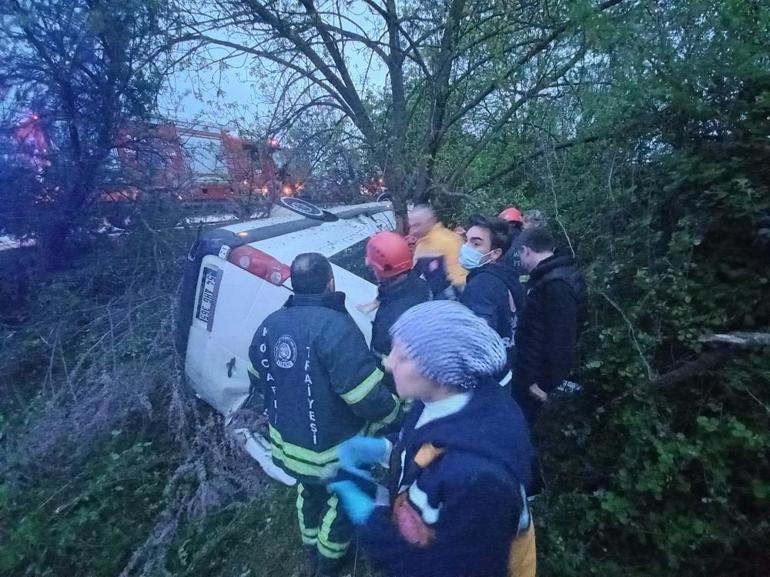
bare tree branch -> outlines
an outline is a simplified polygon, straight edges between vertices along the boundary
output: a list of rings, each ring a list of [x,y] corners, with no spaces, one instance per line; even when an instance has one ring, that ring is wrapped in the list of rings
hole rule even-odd
[[[482,102],[491,94],[502,86],[503,82],[509,79],[524,66],[538,55],[548,49],[554,41],[561,37],[564,33],[577,23],[568,21],[554,28],[550,33],[538,40],[534,46],[514,62],[501,76],[490,81],[477,95],[458,110],[446,123],[445,130],[449,128],[464,118],[466,114],[472,110]],[[597,7],[597,11],[601,12],[620,4],[624,0],[607,0]]]

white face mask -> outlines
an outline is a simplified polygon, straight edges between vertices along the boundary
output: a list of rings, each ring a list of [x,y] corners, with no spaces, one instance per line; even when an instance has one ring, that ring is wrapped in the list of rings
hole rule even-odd
[[[490,260],[490,255],[492,251],[483,254],[466,244],[463,244],[460,251],[459,258],[459,262],[462,267],[468,270],[471,270],[487,264]]]

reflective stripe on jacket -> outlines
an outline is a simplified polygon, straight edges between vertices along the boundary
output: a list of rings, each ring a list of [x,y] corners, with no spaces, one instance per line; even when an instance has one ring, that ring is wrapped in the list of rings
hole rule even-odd
[[[357,434],[374,434],[383,424],[395,421],[399,415],[399,402],[381,382],[382,373],[362,334],[345,309],[343,292],[318,295],[293,295],[284,307],[268,316],[256,332],[249,351],[253,368],[252,383],[262,390],[268,415],[273,459],[275,463],[300,480],[318,480],[337,462],[336,449],[340,443]]]

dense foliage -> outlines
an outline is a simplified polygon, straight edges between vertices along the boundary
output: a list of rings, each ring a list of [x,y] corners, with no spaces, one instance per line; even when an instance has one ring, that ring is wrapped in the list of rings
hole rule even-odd
[[[576,23],[559,46],[531,66],[548,70],[565,54],[582,56],[547,92],[530,98],[489,135],[482,129],[509,108],[519,86],[513,78],[495,98],[444,133],[433,163],[434,201],[450,224],[461,223],[475,211],[494,212],[511,204],[545,211],[564,251],[574,251],[590,286],[590,316],[580,344],[579,393],[552,399],[536,431],[546,488],[535,503],[540,571],[544,576],[765,575],[770,564],[770,354],[714,347],[701,341],[709,334],[770,329],[770,5],[748,0],[638,1],[618,2],[611,13],[587,9],[588,3],[520,3],[529,15]],[[80,257],[74,270],[32,279],[0,325],[0,467],[0,573],[12,575],[294,575],[298,560],[291,497],[284,489],[264,490],[252,463],[240,458],[221,434],[221,424],[184,396],[173,349],[171,308],[188,231],[155,232],[150,227]],[[355,196],[355,171],[367,173],[375,165],[365,149],[348,150],[350,124],[340,123],[331,138],[341,158],[324,159],[324,175],[333,175]],[[473,44],[481,20],[466,39],[484,68],[464,81],[472,94],[505,68],[507,53],[490,39]],[[423,158],[425,141],[419,124],[405,130],[404,155]],[[367,112],[383,128],[389,111],[389,97],[368,97]],[[419,95],[423,79],[406,75],[410,97]]]
[[[741,354],[714,365],[699,338],[714,332],[767,330],[770,325],[770,235],[770,68],[768,60],[770,12],[759,3],[689,2],[672,6],[662,15],[640,16],[633,36],[617,30],[596,30],[609,53],[609,85],[582,90],[567,109],[544,107],[536,113],[557,138],[543,140],[539,153],[464,210],[495,209],[512,202],[548,210],[553,228],[562,233],[562,250],[574,249],[592,288],[592,312],[582,343],[581,394],[554,402],[538,433],[548,489],[539,511],[544,524],[539,545],[544,573],[555,575],[761,575],[767,566],[770,540],[770,433],[770,361],[767,354]],[[563,131],[563,115],[571,112],[581,119],[574,134]],[[512,138],[500,144],[505,154],[520,155],[522,141]],[[559,152],[558,142],[578,142]],[[603,135],[599,142],[582,142],[595,135]]]

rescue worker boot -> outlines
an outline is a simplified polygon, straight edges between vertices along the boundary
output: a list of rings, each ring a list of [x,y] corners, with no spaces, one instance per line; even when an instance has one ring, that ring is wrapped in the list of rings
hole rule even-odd
[[[303,545],[304,558],[301,570],[302,577],[316,577],[318,570],[318,552],[316,546]]]
[[[349,552],[343,558],[334,560],[324,559],[323,556],[319,556],[319,562],[315,577],[348,577],[351,573],[351,560]]]

